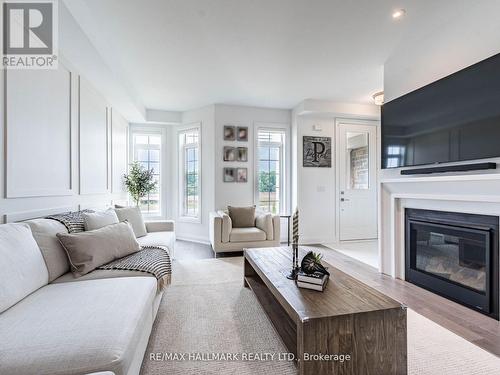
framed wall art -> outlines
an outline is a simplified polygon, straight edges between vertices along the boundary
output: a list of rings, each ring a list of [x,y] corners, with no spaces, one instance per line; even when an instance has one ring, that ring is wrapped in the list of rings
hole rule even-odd
[[[247,142],[248,140],[248,127],[239,127],[241,126],[237,127],[237,140],[243,142]]]
[[[237,160],[237,156],[239,155],[236,148],[234,147],[228,146],[224,146],[223,153],[223,161],[235,161]]]
[[[235,182],[236,180],[236,172],[237,174],[236,168],[224,168],[223,171],[223,181],[226,182]]]
[[[236,139],[236,127],[231,125],[226,125],[225,124],[223,133],[224,141],[235,141]]]
[[[332,150],[331,137],[303,136],[303,167],[319,167],[330,168],[332,161]]]
[[[242,162],[247,162],[248,160],[248,148],[246,147],[238,147],[236,150],[236,155],[237,161]]]
[[[248,178],[248,169],[246,168],[237,168],[236,179],[237,182],[240,183],[246,183]]]

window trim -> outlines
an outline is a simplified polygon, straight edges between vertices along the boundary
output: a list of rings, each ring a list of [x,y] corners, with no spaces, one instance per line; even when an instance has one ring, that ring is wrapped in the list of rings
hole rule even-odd
[[[193,223],[202,223],[202,154],[202,133],[201,122],[198,122],[179,126],[177,130],[176,137],[178,166],[177,171],[178,188],[177,201],[177,217],[179,221]],[[180,145],[180,135],[195,130],[198,132],[198,207],[198,216],[189,216],[184,214],[184,203],[185,197],[184,193],[185,189],[184,173],[185,161],[185,147]],[[181,154],[181,146],[183,151]]]
[[[290,169],[290,149],[288,146],[290,139],[289,126],[286,124],[270,123],[255,123],[254,142],[254,204],[258,209],[259,205],[259,154],[258,150],[259,146],[259,132],[264,131],[284,133],[284,141],[280,146],[280,198],[280,208],[276,215],[284,215],[289,213],[290,201],[289,203],[290,191],[289,192],[291,172]]]
[[[167,196],[164,192],[165,188],[164,183],[166,172],[167,164],[165,161],[166,138],[165,130],[163,127],[145,126],[138,124],[130,124],[128,135],[129,137],[129,162],[127,166],[127,173],[129,173],[130,165],[135,159],[134,139],[134,135],[158,135],[161,137],[160,152],[160,172],[159,195],[160,199],[159,206],[159,211],[150,213],[148,212],[141,212],[143,216],[149,220],[163,219],[165,216],[165,211],[167,207],[167,201],[166,203]],[[130,206],[130,196],[127,191],[127,199]]]

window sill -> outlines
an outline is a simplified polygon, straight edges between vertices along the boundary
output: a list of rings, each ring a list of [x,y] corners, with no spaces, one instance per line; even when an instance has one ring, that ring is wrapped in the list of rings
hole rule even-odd
[[[201,218],[199,217],[195,217],[181,216],[178,218],[178,222],[192,223],[201,224]]]

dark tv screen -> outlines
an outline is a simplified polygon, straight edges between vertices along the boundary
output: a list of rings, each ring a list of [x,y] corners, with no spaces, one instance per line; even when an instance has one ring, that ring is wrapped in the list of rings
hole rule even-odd
[[[500,53],[483,61],[387,103],[382,106],[382,168],[392,168],[450,162],[500,157]]]

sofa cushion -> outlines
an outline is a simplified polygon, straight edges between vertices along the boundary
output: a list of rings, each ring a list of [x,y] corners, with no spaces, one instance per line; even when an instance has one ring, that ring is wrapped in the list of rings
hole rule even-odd
[[[260,229],[255,227],[250,228],[233,228],[230,235],[230,242],[245,242],[258,241],[262,241],[266,240],[266,233]]]
[[[67,256],[64,249],[57,238],[57,233],[68,233],[66,227],[61,223],[55,220],[49,219],[35,219],[24,222],[30,226],[33,236],[41,251],[47,268],[49,277],[49,283],[69,271],[70,267]]]
[[[228,210],[229,216],[232,221],[232,228],[246,228],[255,226],[255,206],[243,207],[238,207],[228,206]]]
[[[116,213],[113,209],[107,209],[109,210],[98,212],[83,212],[82,215],[84,222],[85,231],[89,231],[101,228],[108,225],[119,223],[118,217]]]
[[[139,340],[150,327],[153,319],[153,306],[157,288],[155,277],[129,277],[56,284],[51,284],[40,289],[4,313],[0,315],[0,343],[1,373],[12,374],[62,375],[83,374],[100,371],[111,371],[118,375],[127,374]]]
[[[123,208],[115,208],[115,211],[118,217],[119,221],[127,221],[130,223],[137,238],[145,236],[147,233],[146,227],[143,218],[142,214],[139,207],[127,207]]]
[[[135,237],[130,224],[126,222],[116,224],[112,224],[96,230],[76,233],[60,234],[57,235],[67,254],[69,259],[72,271],[77,276],[81,276],[89,272],[102,265],[136,252],[140,250],[140,246]]]
[[[16,224],[6,224],[0,225],[0,313],[8,309],[20,301],[28,295],[48,283],[48,271],[40,250],[32,234],[28,224],[20,223]],[[1,341],[5,341],[0,333]]]
[[[77,278],[73,273],[69,272],[63,275],[52,282],[54,284],[58,283],[71,282],[77,282],[81,281],[103,279],[123,277],[151,277],[155,279],[154,275],[144,272],[140,271],[124,270],[103,270],[97,269]]]

